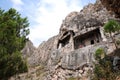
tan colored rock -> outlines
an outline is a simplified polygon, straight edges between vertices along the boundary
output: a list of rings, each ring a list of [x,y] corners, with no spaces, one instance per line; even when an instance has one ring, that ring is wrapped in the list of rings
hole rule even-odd
[[[29,41],[31,40],[27,41],[25,46],[22,51],[21,51],[24,57],[29,57],[33,54],[36,49],[31,41]]]
[[[79,71],[82,75],[83,71],[83,70],[79,70]]]

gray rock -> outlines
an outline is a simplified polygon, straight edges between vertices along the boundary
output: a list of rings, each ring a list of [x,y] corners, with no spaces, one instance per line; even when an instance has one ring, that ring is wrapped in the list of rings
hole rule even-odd
[[[24,48],[21,50],[23,51],[21,51],[24,57],[29,57],[33,54],[36,49],[31,41],[29,40],[30,41],[26,42],[26,44]]]
[[[54,49],[55,45],[55,41],[57,38],[57,36],[55,36],[51,38],[47,41],[45,41],[42,43],[40,45],[34,52],[34,54],[33,54],[28,58],[28,62],[30,66],[32,66],[35,65],[33,66],[41,64],[43,65],[46,65],[49,59],[49,56],[52,50]]]
[[[119,69],[120,71],[120,57],[116,56],[114,56],[113,62],[113,66],[114,70],[118,71]]]

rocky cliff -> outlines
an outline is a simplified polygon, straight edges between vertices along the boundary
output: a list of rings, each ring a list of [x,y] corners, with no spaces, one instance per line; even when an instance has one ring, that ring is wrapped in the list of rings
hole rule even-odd
[[[120,1],[118,0],[101,0],[102,4],[111,12],[115,13],[116,17],[119,17],[120,19]]]
[[[28,63],[31,65],[29,66],[33,66],[41,64],[46,65],[48,60],[49,60],[49,56],[51,52],[54,48],[55,43],[54,45],[56,38],[57,40],[57,36],[55,36],[51,38],[47,41],[43,41],[45,42],[41,43],[37,49],[38,50],[35,50],[33,54],[28,58]]]
[[[29,41],[31,40],[27,41],[25,46],[23,50],[21,51],[23,55],[23,57],[31,57],[29,56],[33,55],[34,51],[36,51],[36,49],[31,41]]]
[[[111,39],[108,34],[105,34],[103,30],[103,26],[108,20],[113,19],[119,21],[119,18],[116,18],[114,13],[112,14],[101,4],[100,0],[97,0],[95,4],[89,4],[83,8],[80,12],[71,12],[63,21],[60,28],[59,34],[51,38],[47,41],[43,42],[37,49],[29,49],[32,50],[28,59],[29,66],[31,67],[29,72],[27,74],[20,76],[22,75],[18,76],[23,80],[28,79],[37,80],[66,80],[71,77],[79,77],[80,79],[81,80],[89,80],[90,78],[88,72],[91,72],[92,74],[93,68],[93,62],[95,62],[94,55],[95,51],[100,48],[101,48],[105,51],[104,52],[109,54],[110,53],[115,49],[115,47],[111,41]],[[29,51],[25,48],[23,52]],[[118,34],[114,35],[119,37],[119,32]],[[39,66],[35,69],[33,69],[35,66]],[[31,73],[32,68],[33,70]],[[41,70],[42,69],[42,73]],[[29,74],[29,78],[28,76]]]
[[[104,23],[109,20],[114,18],[114,15],[113,14],[109,14],[109,12],[105,9],[107,8],[102,7],[104,6],[100,4],[102,3],[98,0],[97,1],[95,4],[90,4],[86,6],[79,12],[72,12],[66,17],[61,26],[60,31],[64,30],[64,28],[71,29],[75,31],[75,30],[79,30],[78,31],[83,29],[85,28],[92,27],[103,26]]]
[[[62,25],[61,23],[60,32],[57,36],[51,38],[47,41],[46,41],[41,44],[40,45],[34,53],[29,59],[30,64],[40,64],[38,63],[43,62],[49,60],[48,57],[51,52],[55,50],[56,50],[56,49],[58,45],[58,40],[62,37],[64,33],[67,33],[67,31],[72,30],[76,35],[76,36],[80,34],[88,32],[90,30],[95,29],[93,28],[103,27],[103,26],[108,20],[113,19],[117,19],[114,14],[111,15],[103,6],[99,0],[96,0],[98,1],[94,4],[90,4],[86,6],[79,12],[72,12],[66,16],[65,20],[64,18]]]

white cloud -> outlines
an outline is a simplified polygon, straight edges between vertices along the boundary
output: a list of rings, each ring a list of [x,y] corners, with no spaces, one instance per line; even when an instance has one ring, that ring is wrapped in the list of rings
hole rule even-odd
[[[21,7],[24,3],[21,1],[23,0],[11,0],[11,1],[13,4],[13,8],[17,9],[19,12],[22,8]]]
[[[38,6],[38,7],[34,9],[36,9],[33,16],[32,17],[37,24],[33,25],[31,25],[31,32],[29,36],[32,41],[35,45],[36,46],[37,46],[41,43],[39,42],[46,40],[51,37],[58,34],[60,26],[62,22],[62,21],[70,12],[75,11],[80,11],[81,7],[82,8],[80,4],[77,4],[81,1],[79,0],[69,0],[71,1],[67,0],[42,0],[41,2],[37,4]]]
[[[85,0],[11,0],[12,4],[13,2],[13,7],[19,11],[19,12],[23,14],[21,15],[27,16],[30,23],[30,33],[29,37],[32,42],[33,42],[36,47],[43,41],[45,41],[49,38],[53,36],[58,34],[60,26],[61,26],[62,22],[63,19],[64,21],[64,19],[70,12],[75,11],[80,11],[84,5],[84,3],[88,3],[89,1]],[[96,1],[94,0],[90,0],[90,2]]]
[[[11,0],[15,5],[20,5],[24,3],[20,0]]]

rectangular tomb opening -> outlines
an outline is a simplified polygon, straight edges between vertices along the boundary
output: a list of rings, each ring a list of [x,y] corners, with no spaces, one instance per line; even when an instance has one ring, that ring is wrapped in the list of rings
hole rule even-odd
[[[77,36],[74,38],[74,48],[76,49],[88,46],[89,45],[91,45],[101,42],[102,40],[99,28],[95,29],[91,31],[85,33]]]

